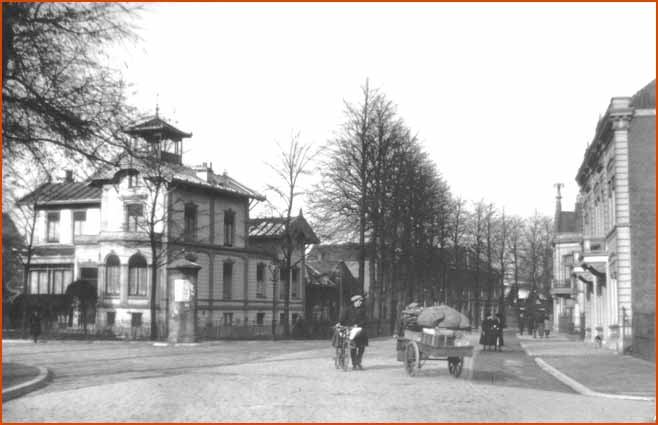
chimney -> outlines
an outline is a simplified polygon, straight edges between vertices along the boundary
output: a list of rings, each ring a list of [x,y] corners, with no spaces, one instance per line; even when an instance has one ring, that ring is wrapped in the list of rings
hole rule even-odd
[[[199,166],[194,167],[197,177],[206,182],[211,182],[212,180],[213,172],[211,164],[204,162]]]
[[[66,170],[65,173],[65,178],[64,182],[66,183],[70,183],[74,182],[73,177],[73,171],[71,170]]]

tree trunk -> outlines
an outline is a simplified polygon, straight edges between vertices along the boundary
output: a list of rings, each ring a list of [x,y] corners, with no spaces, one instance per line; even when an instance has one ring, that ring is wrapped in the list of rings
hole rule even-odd
[[[158,339],[157,314],[156,304],[157,296],[157,281],[158,274],[157,249],[152,238],[151,249],[151,253],[152,257],[151,264],[151,282],[150,305],[150,313],[151,317],[150,322],[150,339],[154,341]]]

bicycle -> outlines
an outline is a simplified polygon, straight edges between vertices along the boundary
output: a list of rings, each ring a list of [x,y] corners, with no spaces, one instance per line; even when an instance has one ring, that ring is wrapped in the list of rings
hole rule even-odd
[[[335,353],[334,362],[336,369],[342,369],[343,371],[347,371],[349,367],[349,343],[350,345],[349,337],[350,327],[336,325],[335,330],[334,343],[335,341]]]

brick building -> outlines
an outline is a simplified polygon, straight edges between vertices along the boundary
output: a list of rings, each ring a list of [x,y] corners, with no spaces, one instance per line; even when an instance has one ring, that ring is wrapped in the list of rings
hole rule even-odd
[[[599,335],[606,346],[621,352],[632,351],[635,355],[655,361],[655,139],[655,79],[631,97],[613,97],[605,114],[598,122],[593,140],[587,149],[576,178],[580,191],[578,200],[580,228],[573,232],[560,232],[556,239],[559,250],[553,293],[562,292],[561,285],[569,283],[569,299],[575,300],[573,307],[579,309],[579,321],[586,339],[593,340]],[[577,230],[582,230],[579,247],[574,245]],[[562,315],[564,311],[557,306],[556,311]],[[569,269],[571,279],[565,274]]]

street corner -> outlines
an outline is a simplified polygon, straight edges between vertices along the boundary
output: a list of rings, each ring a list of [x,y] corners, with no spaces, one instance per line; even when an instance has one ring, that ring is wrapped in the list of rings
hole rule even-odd
[[[15,364],[3,364],[3,383],[2,398],[4,402],[14,399],[41,388],[47,385],[53,379],[53,373],[48,368],[41,366],[28,366],[13,363]],[[7,388],[3,387],[7,384]]]

